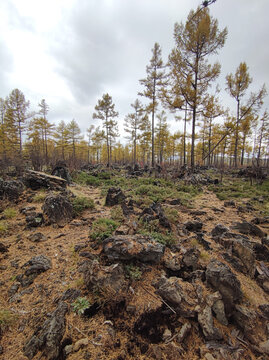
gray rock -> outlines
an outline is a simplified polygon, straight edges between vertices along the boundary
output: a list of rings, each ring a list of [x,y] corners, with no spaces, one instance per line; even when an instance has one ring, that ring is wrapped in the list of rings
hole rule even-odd
[[[238,327],[244,331],[244,333],[245,337],[255,344],[256,342],[255,335],[256,337],[257,330],[256,332],[257,318],[257,314],[252,310],[246,307],[247,306],[236,305],[235,308],[233,315],[233,318]]]
[[[191,324],[187,322],[187,323],[184,324],[181,328],[176,338],[176,341],[179,343],[183,342],[184,340],[189,334],[191,330]]]
[[[110,189],[109,187],[107,194],[105,204],[107,206],[112,206],[120,204],[124,201],[126,197],[120,188],[111,187]]]
[[[241,286],[239,281],[236,277],[231,271],[229,267],[223,263],[217,260],[213,259],[208,265],[206,271],[206,277],[207,281],[212,287],[220,292],[222,296],[222,299],[224,303],[226,316],[230,316],[235,304],[241,300],[243,295],[242,296]]]
[[[198,315],[198,321],[201,327],[206,340],[218,340],[222,339],[222,335],[218,329],[214,327],[213,322],[212,310],[211,309],[207,304],[206,306]]]
[[[55,360],[59,355],[61,347],[61,341],[65,332],[65,328],[66,324],[65,316],[68,310],[67,304],[63,302],[60,302],[50,318],[45,321],[41,329],[35,332],[33,336],[27,341],[23,349],[24,355],[31,359],[36,355],[38,351],[43,351],[43,356],[48,360]]]
[[[224,304],[222,300],[218,300],[213,304],[212,309],[215,314],[218,321],[222,324],[226,326],[228,325],[228,321],[226,317],[225,312]]]
[[[200,232],[202,230],[203,224],[202,222],[196,221],[189,221],[184,224],[185,228],[189,231],[196,232]]]
[[[257,260],[262,261],[264,261],[269,262],[269,249],[266,245],[258,243],[254,243],[253,241],[252,246],[253,250],[255,254]]]
[[[179,278],[173,277],[168,278],[163,277],[153,285],[156,287],[156,293],[162,297],[167,303],[171,305],[174,310],[180,315],[184,317],[189,317],[191,318],[195,316],[195,308],[197,304],[197,297],[195,289],[193,285]]]
[[[104,240],[103,243],[103,250],[108,259],[113,261],[124,260],[132,260],[136,259],[145,262],[149,262],[156,263],[160,262],[161,258],[163,257],[165,246],[155,241],[149,237],[141,235],[120,235],[116,236],[113,236]]]
[[[235,225],[232,226],[232,229],[237,231],[242,234],[249,235],[253,235],[262,238],[264,237],[264,233],[257,225],[250,223],[246,221],[241,222],[243,223],[236,222]]]
[[[41,226],[44,222],[43,214],[40,212],[31,212],[33,213],[29,213],[26,217],[26,224],[27,228],[30,228],[37,227]]]
[[[22,182],[13,180],[9,181],[5,181],[0,178],[0,199],[6,199],[10,201],[14,201],[18,200],[24,189],[23,183]]]
[[[252,278],[254,277],[255,269],[255,256],[253,251],[249,245],[243,240],[234,240],[233,243],[232,250],[233,254],[237,256],[240,260],[242,263],[244,267],[244,273],[248,275]]]
[[[88,266],[84,270],[84,280],[86,287],[90,290],[96,289],[100,289],[100,291],[117,293],[121,290],[126,290],[127,283],[125,279],[125,275],[123,267],[119,264],[114,264],[110,266],[104,266],[100,265],[98,261],[94,259],[94,261],[88,263]]]
[[[29,240],[33,242],[42,242],[47,240],[47,237],[43,234],[39,232],[31,234],[28,237]]]
[[[26,269],[25,274],[27,276],[33,274],[39,274],[46,271],[52,267],[52,265],[51,261],[47,256],[43,255],[38,255],[32,258],[22,266],[23,268],[27,267],[27,271]]]
[[[44,204],[42,207],[43,210],[45,215],[47,216],[50,223],[55,223],[60,226],[63,226],[70,222],[73,216],[73,207],[71,203],[66,198],[61,195],[48,195],[45,200]]]
[[[199,257],[200,255],[200,251],[196,248],[192,248],[187,250],[183,257],[183,263],[188,267],[192,268],[192,270],[196,270],[198,266]]]
[[[8,247],[1,242],[0,243],[0,253],[4,253],[8,252]]]
[[[225,226],[221,224],[217,224],[213,229],[211,232],[211,234],[213,237],[222,235],[223,234],[229,231],[229,229]]]

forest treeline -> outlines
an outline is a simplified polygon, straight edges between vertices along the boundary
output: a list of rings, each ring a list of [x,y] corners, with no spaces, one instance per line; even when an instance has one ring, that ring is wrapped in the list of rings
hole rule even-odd
[[[55,164],[58,160],[64,160],[70,167],[77,168],[87,163],[138,163],[151,165],[167,163],[174,163],[194,165],[201,164],[220,166],[227,165],[236,167],[249,163],[254,157],[260,165],[269,165],[269,116],[267,110],[262,109],[264,99],[267,94],[265,84],[256,92],[251,91],[251,78],[247,64],[243,62],[231,73],[226,76],[226,90],[234,101],[234,107],[230,109],[224,107],[220,98],[220,90],[216,82],[221,70],[219,62],[210,63],[210,58],[218,53],[224,45],[227,37],[227,29],[219,30],[218,21],[211,16],[208,6],[191,11],[185,23],[174,24],[174,47],[171,51],[166,64],[162,59],[161,47],[158,43],[154,44],[150,61],[146,68],[146,76],[140,80],[141,91],[130,106],[130,112],[124,118],[124,127],[127,144],[121,144],[117,139],[119,135],[118,125],[119,115],[111,95],[105,94],[98,101],[87,131],[86,139],[82,134],[79,125],[74,119],[69,122],[61,121],[56,125],[49,121],[49,106],[43,98],[35,111],[31,111],[30,103],[20,89],[15,89],[4,99],[0,98],[0,165],[3,170],[12,164],[18,167],[26,164],[38,171]],[[182,125],[183,131],[171,132],[166,118],[172,114]],[[92,125],[98,121],[100,126]]]

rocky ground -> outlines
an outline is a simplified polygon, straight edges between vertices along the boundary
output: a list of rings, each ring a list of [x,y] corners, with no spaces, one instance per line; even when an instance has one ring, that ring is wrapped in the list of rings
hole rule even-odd
[[[159,190],[165,194],[160,201],[150,201],[149,193],[141,185],[137,185],[138,192],[134,190],[134,181],[128,185],[128,176],[122,188],[96,186],[73,184],[67,188],[58,179],[41,179],[38,186],[33,185],[33,179],[24,182],[27,187],[18,182],[0,182],[1,211],[0,216],[0,291],[0,358],[5,360],[48,359],[66,359],[70,360],[91,359],[207,359],[269,359],[269,218],[263,208],[267,206],[268,197],[255,199],[259,207],[250,202],[249,195],[245,198],[220,200],[213,188],[205,182],[198,185],[199,191],[183,200],[157,180],[149,191]],[[76,211],[74,199],[83,198],[92,199],[90,205]],[[185,187],[184,183],[174,182],[174,187]]]

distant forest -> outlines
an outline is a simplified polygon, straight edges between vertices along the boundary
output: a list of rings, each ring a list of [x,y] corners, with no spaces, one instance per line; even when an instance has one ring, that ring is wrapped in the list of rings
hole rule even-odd
[[[119,136],[118,123],[119,114],[110,94],[104,94],[95,107],[92,123],[99,119],[101,126],[88,125],[87,140],[83,137],[78,123],[74,119],[68,123],[62,121],[56,125],[49,121],[49,106],[43,98],[38,105],[38,111],[31,111],[30,104],[21,90],[15,89],[4,99],[0,98],[0,166],[2,170],[12,165],[19,167],[23,165],[30,166],[37,170],[43,170],[61,160],[65,161],[70,168],[78,168],[88,163],[105,163],[109,166],[113,163],[139,163],[143,165],[168,164],[207,165],[236,167],[251,164],[253,159],[260,165],[269,166],[269,116],[267,110],[263,110],[263,100],[267,94],[265,85],[261,85],[259,91],[251,92],[252,79],[245,61],[240,63],[235,71],[226,76],[226,90],[234,101],[234,109],[225,108],[219,96],[220,92],[216,82],[221,70],[220,63],[210,63],[210,56],[218,53],[225,44],[227,29],[219,30],[218,21],[210,15],[208,2],[204,2],[202,6],[195,11],[191,10],[185,23],[175,24],[174,31],[174,47],[171,51],[166,64],[162,59],[161,46],[155,42],[144,79],[140,79],[141,91],[130,106],[130,113],[124,116],[125,137],[129,140],[124,145],[116,140]],[[167,120],[167,112],[174,114],[177,120],[183,122],[183,131],[170,132]]]

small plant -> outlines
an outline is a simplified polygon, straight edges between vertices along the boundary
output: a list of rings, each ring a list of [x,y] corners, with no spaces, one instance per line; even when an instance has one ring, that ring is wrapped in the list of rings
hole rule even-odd
[[[8,224],[4,221],[0,221],[0,234],[4,234],[8,232]]]
[[[92,240],[96,240],[97,242],[101,242],[105,239],[112,235],[114,231],[115,231],[119,224],[113,220],[111,219],[104,218],[100,218],[92,223],[92,229],[91,227],[90,237]]]
[[[179,218],[179,214],[177,210],[169,207],[165,207],[167,208],[164,208],[164,211],[165,215],[169,221],[170,223],[175,224],[178,222]]]
[[[113,220],[120,223],[123,222],[124,218],[123,210],[122,210],[121,206],[114,206],[111,210],[111,216],[112,220]]]
[[[136,281],[141,279],[142,275],[142,273],[139,267],[132,265],[126,265],[125,268],[126,272],[126,276],[131,279]]]
[[[4,309],[0,309],[0,333],[4,331],[16,322],[18,316],[8,310]]]
[[[43,190],[40,191],[36,194],[34,196],[32,200],[34,201],[32,202],[39,203],[40,203],[44,201],[47,195],[45,191]]]
[[[73,311],[75,312],[79,315],[83,315],[86,309],[89,308],[90,304],[87,298],[85,297],[79,297],[72,303]]]
[[[3,211],[3,215],[5,219],[11,219],[15,217],[16,217],[17,213],[17,211],[13,208],[8,208]]]
[[[87,185],[96,187],[100,186],[100,181],[97,177],[89,175],[86,180],[85,183]]]
[[[94,209],[95,205],[93,200],[89,198],[85,197],[80,197],[78,196],[72,200],[73,209],[76,216],[81,214],[84,210],[89,209]]]

